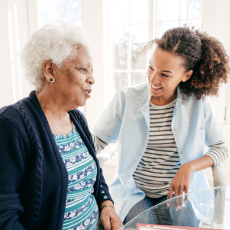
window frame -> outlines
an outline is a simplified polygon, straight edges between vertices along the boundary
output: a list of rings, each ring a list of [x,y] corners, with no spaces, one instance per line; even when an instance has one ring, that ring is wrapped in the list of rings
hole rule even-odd
[[[147,68],[145,69],[132,69],[131,66],[131,55],[132,49],[131,51],[130,30],[130,26],[145,24],[145,25],[148,24],[148,41],[150,41],[154,39],[159,36],[159,32],[161,23],[171,22],[176,21],[178,22],[178,26],[180,26],[182,21],[186,20],[185,19],[181,19],[181,0],[179,0],[179,19],[177,20],[173,20],[161,21],[159,15],[159,1],[161,0],[149,0],[149,16],[148,23],[139,23],[131,24],[130,21],[130,4],[131,0],[129,0],[129,24],[115,25],[116,26],[110,25],[112,15],[111,10],[111,1],[113,1],[114,0],[109,0],[109,6],[108,8],[109,12],[108,35],[108,62],[109,66],[108,70],[107,75],[109,79],[107,84],[110,89],[110,90],[105,91],[109,94],[105,95],[105,96],[110,99],[105,101],[105,105],[104,107],[107,105],[109,100],[111,100],[113,95],[113,91],[111,87],[113,86],[113,74],[116,73],[128,73],[128,87],[131,86],[131,74],[134,73],[142,73],[147,72]],[[112,59],[111,58],[111,32],[113,28],[118,27],[125,27],[123,26],[128,26],[129,31],[128,54],[128,68],[126,69],[112,69],[111,66]],[[202,0],[201,1],[201,13],[200,18],[187,18],[186,21],[200,20],[200,25],[202,22]],[[148,66],[148,60],[151,56],[151,52],[148,52],[148,56],[146,66]],[[147,76],[146,79],[147,81]]]

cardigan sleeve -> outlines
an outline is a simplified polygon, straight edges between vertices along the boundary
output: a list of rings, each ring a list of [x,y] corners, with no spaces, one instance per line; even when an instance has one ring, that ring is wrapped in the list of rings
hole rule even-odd
[[[24,230],[24,228],[18,220],[19,214],[23,212],[24,208],[21,202],[18,190],[25,172],[25,167],[23,155],[25,156],[25,151],[23,142],[18,132],[7,118],[0,116],[0,179],[0,230]]]

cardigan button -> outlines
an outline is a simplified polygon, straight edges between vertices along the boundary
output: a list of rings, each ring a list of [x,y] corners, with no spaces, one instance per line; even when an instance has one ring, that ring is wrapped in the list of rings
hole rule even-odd
[[[107,196],[102,197],[105,199],[107,199]]]
[[[105,193],[103,190],[101,193]]]
[[[176,127],[175,129],[174,127],[174,131],[177,131]]]
[[[180,151],[180,154],[183,154],[183,151]]]

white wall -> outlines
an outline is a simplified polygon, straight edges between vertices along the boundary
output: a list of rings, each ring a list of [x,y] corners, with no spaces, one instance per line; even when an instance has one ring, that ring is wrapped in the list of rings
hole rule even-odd
[[[92,97],[87,101],[85,114],[90,128],[92,128],[100,116],[103,110],[103,106],[106,93],[104,91],[107,87],[107,82],[108,76],[106,76],[107,71],[106,69],[108,65],[108,61],[105,47],[108,41],[107,36],[107,24],[108,16],[106,16],[107,11],[106,9],[108,0],[82,0],[82,6],[83,24],[82,26],[88,35],[90,40],[92,51],[94,71],[95,84],[93,87]]]
[[[229,34],[230,32],[230,0],[203,0],[202,11],[202,30],[207,32],[210,35],[216,38],[223,43],[224,47],[227,49],[229,54],[230,48]],[[227,101],[227,94],[229,90],[229,84],[227,85],[223,85],[220,90],[219,95],[219,97],[212,97],[211,99],[213,107],[220,122],[223,123],[224,121],[225,112],[225,108]]]
[[[1,30],[0,46],[0,107],[13,103],[17,101],[22,98],[26,97],[32,89],[28,82],[24,76],[23,70],[20,64],[20,53],[22,49],[27,41],[31,33],[32,33],[39,28],[38,6],[39,0],[0,0],[0,32]]]

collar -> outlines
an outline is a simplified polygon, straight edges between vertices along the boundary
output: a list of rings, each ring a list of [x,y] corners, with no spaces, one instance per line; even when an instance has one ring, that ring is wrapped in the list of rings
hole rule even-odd
[[[146,88],[144,92],[145,96],[144,94],[145,98],[147,95],[147,100],[146,98],[145,102],[141,108],[145,108],[145,109],[149,107],[149,102],[151,98],[152,94],[151,96],[150,89],[150,84],[148,83]],[[147,90],[147,94],[146,92]]]
[[[144,107],[145,109],[149,108],[149,102],[151,98],[152,94],[151,96],[150,89],[150,84],[148,83],[145,92],[144,90],[144,94],[143,96],[147,97],[147,98],[144,104],[141,108],[143,109]],[[177,87],[177,99],[180,99],[178,100],[177,100],[175,105],[177,108],[177,106],[179,102],[180,100],[181,102],[181,90],[179,84]],[[146,92],[147,90],[147,94],[146,96]]]

